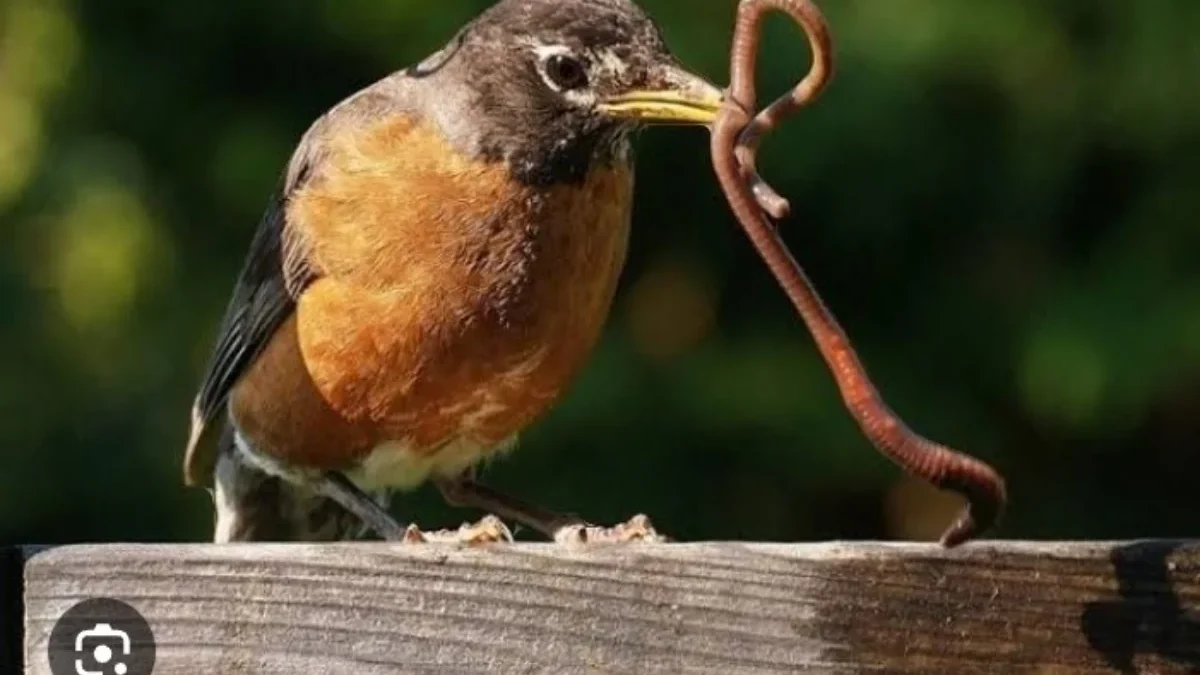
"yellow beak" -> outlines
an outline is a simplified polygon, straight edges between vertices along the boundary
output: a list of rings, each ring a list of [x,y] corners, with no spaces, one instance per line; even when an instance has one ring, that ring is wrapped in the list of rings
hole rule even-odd
[[[708,125],[713,122],[725,99],[724,92],[705,80],[681,69],[672,69],[664,77],[664,88],[633,90],[607,99],[599,103],[597,107],[602,112],[617,118],[634,119],[650,124]]]

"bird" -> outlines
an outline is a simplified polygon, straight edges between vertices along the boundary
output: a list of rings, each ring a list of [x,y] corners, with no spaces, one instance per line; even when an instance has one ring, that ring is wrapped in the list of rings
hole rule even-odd
[[[183,464],[185,483],[209,488],[216,511],[213,541],[327,541],[374,535],[392,541],[511,541],[507,519],[557,541],[653,539],[659,535],[644,515],[607,529],[549,511],[487,486],[477,479],[477,466],[510,452],[520,435],[568,391],[601,336],[625,260],[632,217],[636,132],[650,125],[710,126],[727,100],[726,92],[679,63],[654,20],[631,0],[499,0],[467,23],[440,48],[414,65],[392,72],[333,106],[305,132],[284,170],[253,236],[192,407],[191,427]],[[399,523],[388,510],[390,495],[434,483],[449,503],[488,512],[480,522],[436,533]]]

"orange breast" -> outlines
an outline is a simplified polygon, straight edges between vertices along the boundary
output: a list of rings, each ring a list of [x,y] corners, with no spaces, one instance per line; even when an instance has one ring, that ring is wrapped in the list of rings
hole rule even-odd
[[[388,441],[400,441],[420,453],[466,437],[485,449],[515,434],[543,412],[578,372],[599,337],[624,260],[630,216],[632,177],[628,167],[594,169],[582,184],[534,189],[511,179],[502,163],[475,164],[456,154],[427,128],[396,120],[335,139],[326,163],[310,185],[295,195],[289,207],[293,249],[308,257],[323,276],[300,297],[292,329],[282,331],[234,392],[233,409],[241,427],[262,450],[302,465],[327,468],[343,467]],[[280,413],[281,405],[305,414]],[[255,401],[276,400],[274,407]]]

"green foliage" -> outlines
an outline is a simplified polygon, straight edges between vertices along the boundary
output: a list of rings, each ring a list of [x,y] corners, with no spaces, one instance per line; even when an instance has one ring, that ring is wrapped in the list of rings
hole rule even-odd
[[[780,228],[857,344],[883,392],[916,429],[991,460],[1008,474],[1014,502],[1001,534],[1016,537],[1122,537],[1200,533],[1196,495],[1200,459],[1200,106],[1200,4],[1175,0],[1018,0],[985,4],[948,0],[824,1],[839,49],[838,77],[824,99],[767,142],[763,171],[797,208]],[[206,494],[182,488],[179,468],[192,394],[250,233],[291,147],[309,121],[342,96],[434,49],[485,3],[349,0],[182,3],[141,0],[9,0],[0,6],[0,513],[0,541],[50,542],[90,539],[197,540],[209,535]],[[848,419],[808,337],[729,216],[714,185],[700,131],[653,131],[642,142],[633,252],[607,337],[581,382],[511,458],[487,469],[490,481],[537,501],[606,522],[646,510],[665,531],[686,538],[929,537],[944,524],[955,504],[914,487],[874,453]],[[733,0],[646,1],[683,61],[724,82]],[[769,25],[763,90],[780,91],[807,65],[803,40],[782,20]],[[464,518],[424,491],[397,507],[428,526]]]

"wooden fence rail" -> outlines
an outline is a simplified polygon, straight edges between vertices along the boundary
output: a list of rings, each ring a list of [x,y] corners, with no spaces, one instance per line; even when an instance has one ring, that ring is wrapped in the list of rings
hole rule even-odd
[[[19,672],[18,651],[24,651],[26,673],[51,675],[47,647],[52,627],[68,608],[86,598],[109,597],[127,602],[147,618],[157,643],[156,675],[268,673],[628,674],[907,673],[1200,673],[1200,540],[1112,543],[981,542],[951,551],[918,544],[842,543],[799,545],[725,543],[609,546],[573,549],[537,543],[468,550],[431,545],[349,544],[327,545],[107,545],[58,547],[38,552],[0,549],[0,609],[7,645],[0,648],[0,673]]]

